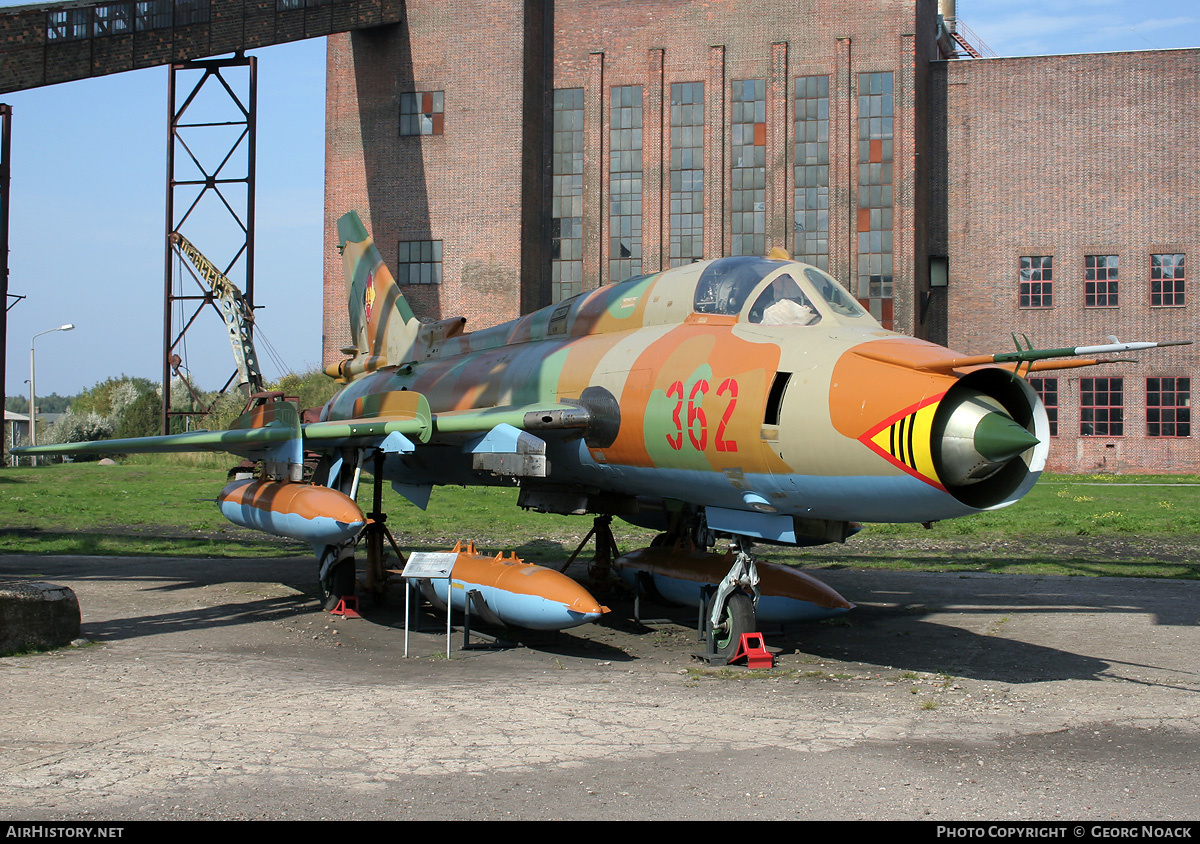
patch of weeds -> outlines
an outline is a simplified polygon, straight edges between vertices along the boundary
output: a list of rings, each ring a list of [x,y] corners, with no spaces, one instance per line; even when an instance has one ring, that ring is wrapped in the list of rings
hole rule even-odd
[[[837,616],[832,618],[822,620],[817,623],[827,626],[846,628],[853,627],[853,622],[845,616]]]
[[[782,679],[796,676],[797,672],[792,669],[741,669],[728,667],[720,668],[687,668],[689,679],[740,680]]]
[[[922,710],[929,711],[936,709],[939,705],[937,701],[931,698],[926,698],[921,702],[920,707]]]
[[[69,646],[67,645],[42,645],[27,642],[14,650],[5,652],[0,652],[0,658],[18,658],[48,654]]]
[[[809,679],[836,680],[850,680],[855,679],[855,675],[844,673],[828,672],[820,670],[807,670],[807,671],[795,673],[795,677]]]

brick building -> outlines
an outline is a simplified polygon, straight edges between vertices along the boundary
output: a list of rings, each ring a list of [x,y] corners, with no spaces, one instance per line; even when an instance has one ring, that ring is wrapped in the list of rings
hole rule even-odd
[[[1046,346],[1101,342],[1112,334],[1123,340],[1198,339],[1195,294],[1187,279],[1187,268],[1200,258],[1200,173],[1192,162],[1200,145],[1200,127],[1194,117],[1200,98],[1194,81],[1200,71],[1200,50],[1176,50],[941,62],[933,68],[936,122],[944,124],[945,149],[935,151],[935,214],[931,215],[930,250],[949,255],[948,343],[958,349],[986,349],[1010,344],[1013,331]],[[1197,472],[1200,455],[1190,424],[1190,385],[1199,368],[1195,346],[1139,354],[1139,363],[1051,373],[1037,385],[1057,422],[1050,467],[1068,471]]]
[[[337,216],[358,208],[418,313],[429,319],[465,315],[471,328],[487,326],[607,282],[721,254],[764,254],[775,245],[831,271],[888,327],[973,352],[1009,349],[1014,330],[1045,346],[1194,336],[1185,268],[1200,244],[1195,167],[1198,50],[1003,59],[958,59],[934,0],[757,0],[753,3],[685,0],[478,0],[448,3],[408,0],[401,24],[328,38],[326,232],[333,241]],[[1051,467],[1069,471],[1189,471],[1198,465],[1188,406],[1196,354],[1186,348],[1147,353],[1140,364],[1067,371],[1039,382],[1057,423]],[[349,340],[341,266],[327,251],[324,357],[330,363]]]

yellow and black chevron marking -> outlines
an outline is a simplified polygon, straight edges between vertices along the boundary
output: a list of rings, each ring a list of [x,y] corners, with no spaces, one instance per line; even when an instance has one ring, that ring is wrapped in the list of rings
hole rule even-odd
[[[945,489],[938,478],[933,461],[931,447],[932,422],[944,393],[911,406],[888,418],[862,435],[859,440],[893,464],[915,477],[940,489]]]

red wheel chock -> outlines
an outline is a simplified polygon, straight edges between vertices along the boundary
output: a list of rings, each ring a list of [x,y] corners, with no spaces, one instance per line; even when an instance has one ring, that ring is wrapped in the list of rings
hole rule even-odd
[[[744,658],[748,667],[752,669],[763,668],[772,668],[774,664],[773,656],[766,650],[761,633],[742,633],[738,648],[729,662],[733,663]]]
[[[331,614],[350,619],[362,618],[358,611],[358,595],[351,595],[342,597],[335,608],[331,612]]]

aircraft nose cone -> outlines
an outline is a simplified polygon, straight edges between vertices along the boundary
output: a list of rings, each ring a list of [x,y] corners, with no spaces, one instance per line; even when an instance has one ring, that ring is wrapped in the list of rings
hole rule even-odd
[[[939,414],[941,431],[935,431],[937,469],[942,482],[948,487],[963,487],[985,480],[1040,442],[1035,436],[1017,422],[997,400],[976,390],[968,390],[957,396],[947,408],[945,415]]]
[[[986,415],[977,424],[974,435],[975,450],[988,461],[997,463],[1005,462],[1038,444],[1039,440],[1032,434],[1013,420],[1007,413],[995,412]]]

